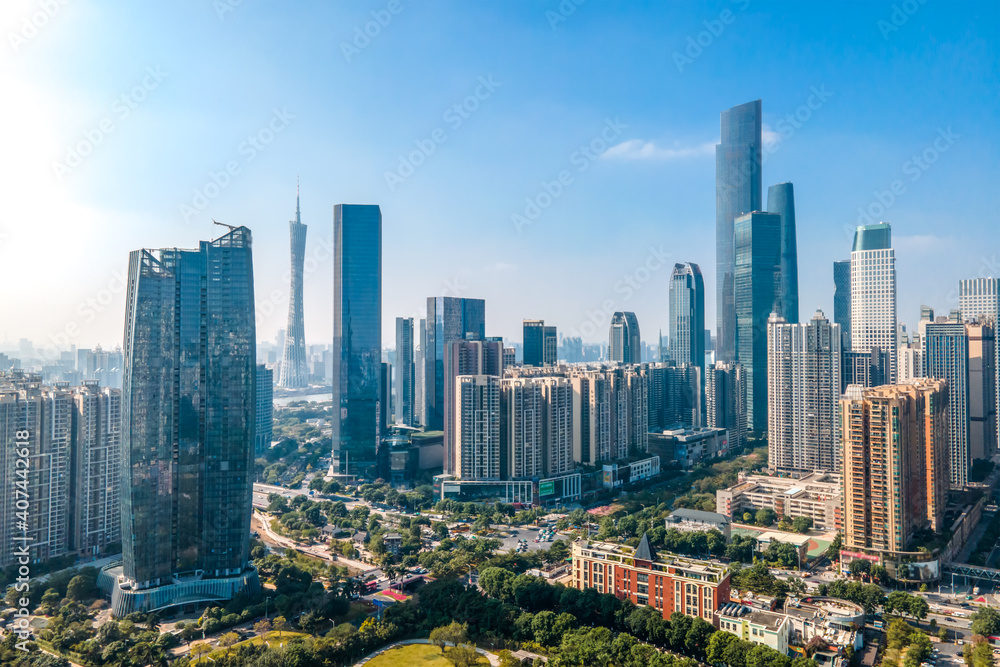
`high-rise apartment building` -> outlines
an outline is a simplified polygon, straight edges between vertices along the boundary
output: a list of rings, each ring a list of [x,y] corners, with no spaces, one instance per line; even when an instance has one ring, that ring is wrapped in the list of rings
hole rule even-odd
[[[891,243],[891,226],[884,222],[879,224],[860,226],[856,230],[851,258],[851,350],[857,352],[869,352],[878,347],[886,356],[886,382],[893,385],[897,380],[897,349],[898,341],[896,301],[896,276],[894,252]]]
[[[460,447],[458,439],[460,432],[456,430],[456,416],[454,412],[457,388],[457,379],[461,376],[493,376],[499,379],[503,374],[502,355],[503,341],[473,340],[456,339],[449,342],[446,346],[444,361],[444,445],[445,451],[444,474],[460,475],[459,468]]]
[[[914,334],[914,339],[904,338],[901,342],[898,351],[897,370],[899,384],[923,377],[923,362],[922,343],[918,334]]]
[[[573,416],[574,421],[573,434],[573,444],[574,460],[587,465],[595,465],[599,462],[613,460],[612,449],[611,410],[611,382],[604,372],[597,370],[574,372],[570,379],[574,391]]]
[[[737,362],[717,362],[708,369],[706,383],[706,426],[713,428],[726,428],[729,434],[729,451],[740,451],[747,443],[746,385],[742,366]]]
[[[780,286],[781,246],[780,238],[781,226],[780,216],[769,213],[752,212],[735,219],[735,279],[737,360],[743,365],[747,378],[747,391],[748,429],[761,432],[767,429],[767,324],[771,313],[775,311]]]
[[[769,445],[768,462],[773,469],[785,472],[806,472],[835,471],[839,470],[838,443],[838,403],[841,393],[841,339],[839,326],[829,322],[821,311],[817,311],[810,322],[801,324],[786,323],[783,317],[772,314],[768,326],[768,390],[769,410],[768,441]]]
[[[256,374],[255,423],[256,421],[254,452],[255,459],[262,456],[270,448],[273,436],[273,415],[274,411],[273,396],[273,369],[269,369],[263,364],[258,364]]]
[[[641,362],[641,347],[639,327],[636,316],[633,312],[619,312],[614,313],[611,320],[609,335],[609,361],[625,364],[636,364]]]
[[[425,425],[426,430],[444,430],[445,410],[445,371],[444,367],[447,343],[456,340],[485,340],[485,301],[481,299],[443,297],[427,297],[426,338],[424,352],[424,377],[425,393],[424,397]]]
[[[396,317],[396,361],[395,370],[396,378],[394,395],[395,403],[395,417],[397,421],[410,426],[414,425],[414,389],[415,379],[413,318],[406,318]]]
[[[787,323],[795,324],[799,322],[799,309],[796,226],[793,183],[786,182],[768,187],[767,212],[781,215],[780,286],[777,313],[784,318]]]
[[[735,221],[738,216],[762,209],[762,104],[760,99],[730,108],[721,113],[721,139],[716,148],[716,249],[717,361],[737,361],[737,322]]]
[[[126,303],[125,372],[123,399],[124,499],[122,517],[124,563],[111,597],[115,615],[166,608],[175,604],[229,599],[240,592],[256,592],[260,583],[249,559],[253,453],[256,421],[256,342],[251,233],[246,227],[236,227],[213,241],[202,241],[198,250],[166,249],[131,252]]]
[[[676,263],[670,279],[669,294],[669,333],[670,357],[677,364],[690,363],[700,369],[703,379],[705,372],[705,348],[704,325],[705,311],[703,278],[699,265],[691,263]]]
[[[834,261],[833,267],[834,287],[834,323],[840,325],[843,341],[843,351],[849,351],[851,342],[851,260]]]
[[[557,362],[558,346],[557,330],[555,326],[546,326],[543,320],[523,320],[523,364],[529,366],[538,366],[553,365]]]
[[[382,218],[379,206],[338,204],[334,208],[334,329],[333,352],[333,450],[332,473],[342,475],[370,475],[376,462],[376,449],[382,435],[380,425],[389,406],[382,406],[381,369],[381,234]]]
[[[966,323],[969,351],[969,431],[970,455],[972,459],[990,459],[997,451],[997,417],[995,397],[996,393],[996,337],[995,320],[989,319],[982,323],[971,320]]]
[[[288,320],[278,385],[285,388],[300,388],[308,386],[309,374],[305,348],[304,325],[303,296],[304,264],[307,226],[301,223],[301,215],[299,203],[299,196],[297,191],[295,220],[289,222],[291,256],[289,307]]]
[[[988,319],[992,320],[995,334],[997,329],[1000,325],[1000,278],[977,278],[973,279],[961,280],[959,284],[959,307],[964,317],[973,318],[980,322],[984,322]],[[1000,420],[1000,344],[995,345],[997,355],[994,362],[997,373],[994,383],[996,389],[995,410]],[[1000,448],[1000,428],[997,428],[998,440],[992,445],[994,449]]]
[[[120,489],[122,442],[122,395],[120,389],[100,388],[96,381],[89,381],[73,391],[73,435],[69,476],[70,550],[82,556],[94,557],[109,553],[109,549],[121,543],[121,500]]]
[[[571,472],[574,468],[573,451],[573,388],[569,380],[563,377],[517,377],[501,380],[501,432],[505,462],[504,473],[507,478],[518,479],[559,475]]]
[[[863,389],[854,385],[840,402],[843,439],[844,547],[850,549],[868,549],[887,552],[907,551],[913,532],[928,525],[936,533],[943,529],[949,477],[946,415],[948,407],[948,387],[944,381],[923,379],[908,384]]]
[[[455,387],[455,409],[453,417],[453,430],[455,434],[454,469],[450,472],[460,479],[471,480],[500,480],[502,472],[501,460],[502,446],[500,428],[501,397],[500,378],[494,375],[463,375],[456,378]]]

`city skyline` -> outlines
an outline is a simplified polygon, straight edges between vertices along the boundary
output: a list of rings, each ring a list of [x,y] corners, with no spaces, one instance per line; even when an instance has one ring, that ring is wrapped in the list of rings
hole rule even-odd
[[[846,258],[860,211],[893,223],[899,287],[899,320],[914,328],[923,302],[945,312],[958,305],[957,280],[998,273],[992,250],[973,241],[994,225],[997,129],[991,109],[996,107],[995,7],[979,4],[960,14],[925,5],[902,26],[890,24],[891,3],[874,3],[833,18],[807,8],[787,8],[787,19],[812,46],[801,54],[770,20],[766,5],[633,7],[616,14],[598,6],[584,6],[554,22],[540,6],[498,9],[477,5],[458,18],[443,8],[406,8],[365,47],[353,46],[355,34],[381,6],[311,10],[325,20],[302,21],[307,14],[241,5],[220,16],[206,7],[132,8],[111,17],[84,1],[65,8],[35,36],[11,46],[3,83],[24,105],[5,111],[8,125],[20,128],[5,175],[8,220],[43,220],[46,224],[0,225],[0,274],[12,281],[36,260],[33,250],[45,247],[46,272],[0,304],[0,346],[26,337],[40,346],[114,347],[122,341],[125,256],[132,247],[190,245],[206,234],[211,218],[250,227],[259,241],[256,282],[259,339],[271,340],[288,313],[287,218],[294,174],[302,173],[306,213],[315,230],[306,246],[305,325],[309,345],[332,339],[332,206],[338,202],[368,202],[383,208],[386,239],[382,338],[391,340],[394,317],[418,317],[428,295],[482,297],[491,303],[487,334],[518,340],[522,319],[545,319],[565,335],[601,342],[612,310],[633,310],[647,333],[667,328],[669,312],[662,298],[674,261],[700,263],[709,295],[715,295],[712,151],[719,138],[719,113],[749,100],[762,99],[763,185],[795,182],[801,312],[833,311],[832,261]],[[258,47],[273,62],[260,76],[267,85],[237,95],[215,76],[232,57],[261,62],[240,35],[266,21],[277,38]],[[566,167],[574,181],[525,228],[511,222]],[[309,49],[278,53],[292,30],[323,35],[325,71],[308,64]],[[299,82],[324,75],[361,92],[350,110]],[[610,37],[630,46],[596,70],[597,87],[571,85],[596,71],[589,44]],[[191,54],[178,54],[151,27],[179,24],[201,36]],[[447,135],[409,176],[399,175],[399,155],[410,155],[439,125]],[[454,33],[473,20],[496,20],[497,34],[472,48]],[[423,43],[418,34],[450,35],[451,43],[411,65],[402,56]],[[660,81],[642,100],[606,93],[656,77]],[[736,79],[719,69],[737,55],[761,76]],[[4,10],[3,25],[16,35],[30,7],[14,5]],[[449,262],[417,263],[440,238],[447,238]],[[502,45],[510,35],[526,36],[526,60],[505,55]],[[88,136],[101,138],[75,167],[59,168]],[[593,140],[603,146],[579,173],[573,152]],[[412,69],[449,62],[439,82],[413,76]],[[592,268],[568,284],[556,278],[583,263]],[[769,39],[769,50],[746,50],[750,33]],[[552,84],[557,66],[571,68],[567,87]],[[400,62],[387,92],[377,73]],[[687,51],[703,31],[711,39],[694,58]],[[600,236],[600,222],[612,215],[616,234]],[[710,296],[705,327],[714,331],[716,306]],[[205,131],[223,117],[230,119],[223,133]],[[102,38],[111,33],[131,35],[121,45]],[[216,63],[208,74],[195,71],[194,62]],[[409,105],[404,113],[386,111],[404,98]],[[544,295],[528,286],[539,282],[554,285]],[[243,139],[263,133],[259,151]],[[982,194],[957,200],[949,194],[961,190]],[[51,307],[36,314],[29,307],[43,299]],[[541,56],[572,46],[552,63]],[[353,157],[331,166],[330,152]],[[482,246],[496,254],[473,262]],[[884,72],[859,85],[860,73]],[[52,289],[72,279],[78,290]],[[657,56],[636,64],[655,44]],[[185,220],[181,205],[196,209]],[[241,173],[225,172],[231,160]]]

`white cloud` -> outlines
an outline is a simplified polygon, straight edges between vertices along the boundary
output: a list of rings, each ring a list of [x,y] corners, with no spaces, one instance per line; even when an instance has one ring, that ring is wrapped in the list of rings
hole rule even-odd
[[[774,131],[766,123],[762,125],[762,144],[765,152],[774,152],[778,147],[783,137],[779,133]]]
[[[715,153],[715,143],[707,142],[694,147],[680,147],[668,148],[657,146],[654,142],[637,139],[630,139],[607,149],[600,157],[607,159],[643,160],[669,160],[711,155]]]

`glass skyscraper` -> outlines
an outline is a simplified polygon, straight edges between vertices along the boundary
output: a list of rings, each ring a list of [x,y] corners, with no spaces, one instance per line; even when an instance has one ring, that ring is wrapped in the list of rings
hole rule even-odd
[[[395,416],[397,421],[410,426],[414,425],[414,403],[413,405],[415,376],[413,328],[413,318],[405,318],[397,317],[395,321],[396,325],[396,353],[395,386],[394,394],[395,400]]]
[[[721,115],[721,142],[716,147],[716,198],[717,276],[716,285],[717,329],[716,358],[720,361],[736,361],[736,325],[734,222],[737,216],[763,209],[762,194],[761,150],[762,142],[761,99],[724,110]]]
[[[699,265],[691,263],[676,263],[671,276],[669,291],[669,343],[671,359],[677,364],[691,363],[699,368],[703,383],[705,378],[704,291],[704,281]]]
[[[896,377],[898,338],[896,300],[896,277],[894,251],[891,246],[891,227],[887,222],[873,225],[859,226],[856,230],[851,258],[851,350],[855,352],[870,352],[876,348],[885,354],[886,367],[885,380],[887,384],[896,384]]]
[[[834,287],[834,322],[840,326],[842,338],[842,348],[845,352],[850,350],[851,332],[851,260],[834,261],[833,267]]]
[[[799,312],[796,227],[793,184],[788,182],[768,187],[767,211],[781,216],[781,276],[778,314],[785,319],[786,323],[794,324],[799,322]]]
[[[629,311],[623,312],[619,311],[613,314],[609,330],[609,361],[627,364],[637,364],[641,362],[641,347],[639,327],[635,313]]]
[[[481,299],[450,297],[441,296],[427,298],[426,343],[424,350],[424,383],[425,387],[424,408],[426,415],[426,430],[443,430],[444,418],[444,363],[448,343],[457,340],[485,340],[485,301]]]
[[[124,501],[122,513],[123,567],[112,594],[113,612],[119,616],[136,611],[147,612],[183,603],[225,599],[260,585],[249,561],[253,453],[256,416],[256,343],[251,233],[246,227],[236,227],[215,240],[202,242],[198,250],[139,250],[131,252],[126,303],[125,368],[123,397]]]
[[[340,414],[333,419],[333,474],[366,476],[373,472],[376,461],[376,452],[388,405],[382,405],[381,367],[381,213],[378,205],[337,204],[334,208],[334,287],[333,404]]]
[[[776,307],[780,285],[780,216],[770,213],[754,212],[735,218],[735,291],[737,323],[736,337],[738,360],[745,370],[747,379],[748,429],[762,433],[768,428],[768,376],[767,331],[769,317]]]
[[[537,366],[552,365],[556,363],[558,347],[557,330],[556,326],[545,326],[544,320],[523,320],[523,364],[527,366]]]

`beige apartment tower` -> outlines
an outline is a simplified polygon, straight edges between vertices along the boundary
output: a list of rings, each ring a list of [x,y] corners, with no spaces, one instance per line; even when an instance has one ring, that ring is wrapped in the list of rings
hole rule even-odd
[[[843,450],[843,518],[845,547],[893,552],[904,551],[914,532],[925,526],[936,532],[942,531],[949,481],[947,423],[948,395],[946,381],[923,379],[906,384],[867,388],[851,385],[840,403]]]

